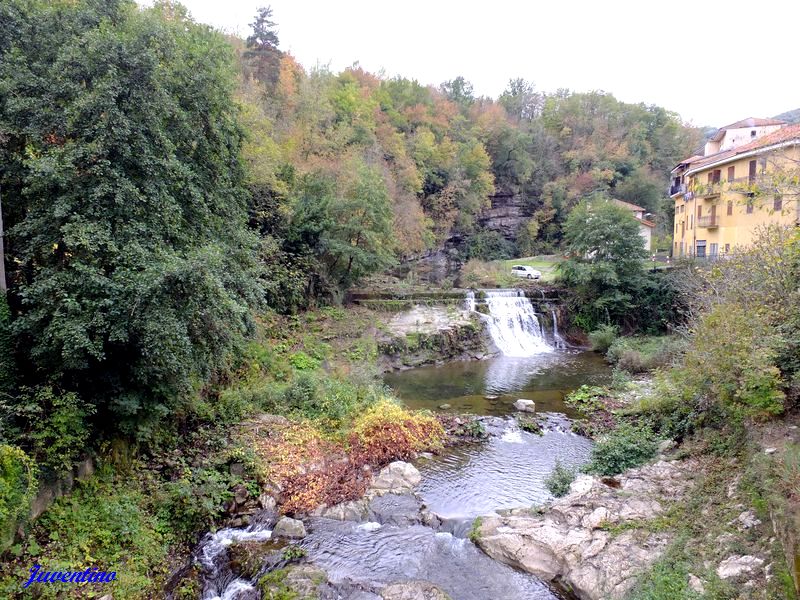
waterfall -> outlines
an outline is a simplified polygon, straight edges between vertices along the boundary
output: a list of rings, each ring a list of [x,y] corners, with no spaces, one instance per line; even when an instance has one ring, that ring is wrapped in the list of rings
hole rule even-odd
[[[494,343],[503,355],[514,357],[527,357],[546,352],[550,352],[553,348],[548,344],[544,336],[542,327],[530,301],[521,290],[511,289],[499,290],[483,290],[490,315],[481,315],[485,322]],[[471,300],[468,292],[467,301],[467,307],[471,304],[473,311],[475,306],[474,293]]]
[[[556,348],[562,349],[566,347],[566,342],[560,334],[558,330],[557,312],[554,308],[551,312],[553,321],[553,336],[554,344]]]
[[[475,294],[473,290],[468,290],[466,293],[465,305],[465,309],[470,312],[476,311],[476,305]]]

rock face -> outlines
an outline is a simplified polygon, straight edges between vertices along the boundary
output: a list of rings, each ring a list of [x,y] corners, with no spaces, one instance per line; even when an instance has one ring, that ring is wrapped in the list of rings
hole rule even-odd
[[[282,517],[275,526],[272,533],[273,537],[302,538],[308,534],[302,521],[286,517]]]
[[[663,552],[671,539],[667,533],[653,533],[636,527],[637,523],[655,518],[664,511],[665,501],[680,498],[686,490],[695,466],[693,462],[661,462],[632,470],[614,480],[582,475],[574,481],[568,495],[556,501],[541,515],[515,515],[485,518],[479,528],[478,545],[491,557],[533,574],[557,586],[568,588],[581,600],[619,599],[630,589],[639,573],[651,565]],[[627,524],[620,534],[614,535],[608,531],[611,526]]]
[[[391,584],[381,591],[381,598],[384,600],[450,600],[450,597],[438,587],[431,583],[426,581],[411,581],[407,582]]]
[[[514,193],[510,190],[498,188],[494,196],[490,196],[490,207],[483,210],[478,219],[481,226],[487,229],[497,231],[507,239],[512,240],[516,239],[520,226],[527,221],[531,214],[530,206],[524,195]]]

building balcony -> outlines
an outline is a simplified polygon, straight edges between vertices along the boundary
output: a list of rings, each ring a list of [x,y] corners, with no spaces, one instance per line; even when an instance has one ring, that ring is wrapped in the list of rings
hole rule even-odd
[[[669,196],[671,197],[677,195],[686,193],[686,185],[682,183],[680,184],[674,184],[670,186],[669,191]]]
[[[695,196],[701,199],[709,199],[719,198],[721,191],[721,183],[711,183],[709,184],[703,184],[696,186],[695,191],[694,189]]]
[[[701,228],[715,228],[719,227],[719,217],[715,215],[716,216],[712,216],[704,216],[698,217],[697,222],[697,226]]]

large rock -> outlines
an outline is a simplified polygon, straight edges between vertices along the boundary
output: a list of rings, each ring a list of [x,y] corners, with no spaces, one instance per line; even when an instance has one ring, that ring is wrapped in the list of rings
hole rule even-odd
[[[426,581],[410,581],[406,582],[390,584],[381,591],[381,598],[384,600],[450,600],[450,596],[435,585]]]
[[[722,579],[733,579],[752,574],[761,568],[765,561],[757,557],[746,555],[745,556],[733,555],[722,561],[717,569],[717,575]]]
[[[354,521],[358,522],[363,520],[367,517],[368,509],[368,499],[364,498],[357,500],[343,502],[329,507],[323,506],[313,512],[312,515],[335,520],[344,521]]]
[[[273,537],[283,537],[296,539],[305,537],[307,534],[305,527],[302,521],[283,516],[277,523],[274,528],[272,534]]]
[[[635,527],[636,523],[652,519],[662,513],[667,502],[680,498],[686,490],[695,466],[693,462],[662,462],[632,470],[614,480],[582,475],[574,481],[567,496],[555,501],[543,514],[529,515],[516,514],[484,518],[478,532],[478,545],[490,556],[554,584],[569,587],[578,598],[588,600],[621,599],[635,582],[635,577],[662,555],[670,540],[668,533],[655,533]],[[611,535],[608,527],[624,523],[631,527],[618,535]]]
[[[519,411],[532,413],[536,411],[535,407],[535,403],[533,400],[525,399],[519,399],[514,402],[514,407]]]
[[[368,494],[375,495],[380,495],[384,493],[405,493],[410,491],[419,484],[421,480],[421,476],[419,472],[414,466],[409,463],[401,461],[395,461],[384,467],[374,479],[368,491]]]

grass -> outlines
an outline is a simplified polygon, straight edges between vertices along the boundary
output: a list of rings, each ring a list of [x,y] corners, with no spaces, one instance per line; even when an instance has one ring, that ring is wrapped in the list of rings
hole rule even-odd
[[[541,256],[525,257],[503,261],[504,266],[510,271],[511,267],[515,265],[529,266],[540,271],[542,274],[540,281],[545,282],[551,282],[555,280],[556,274],[556,267],[564,259],[556,255],[543,255]]]

